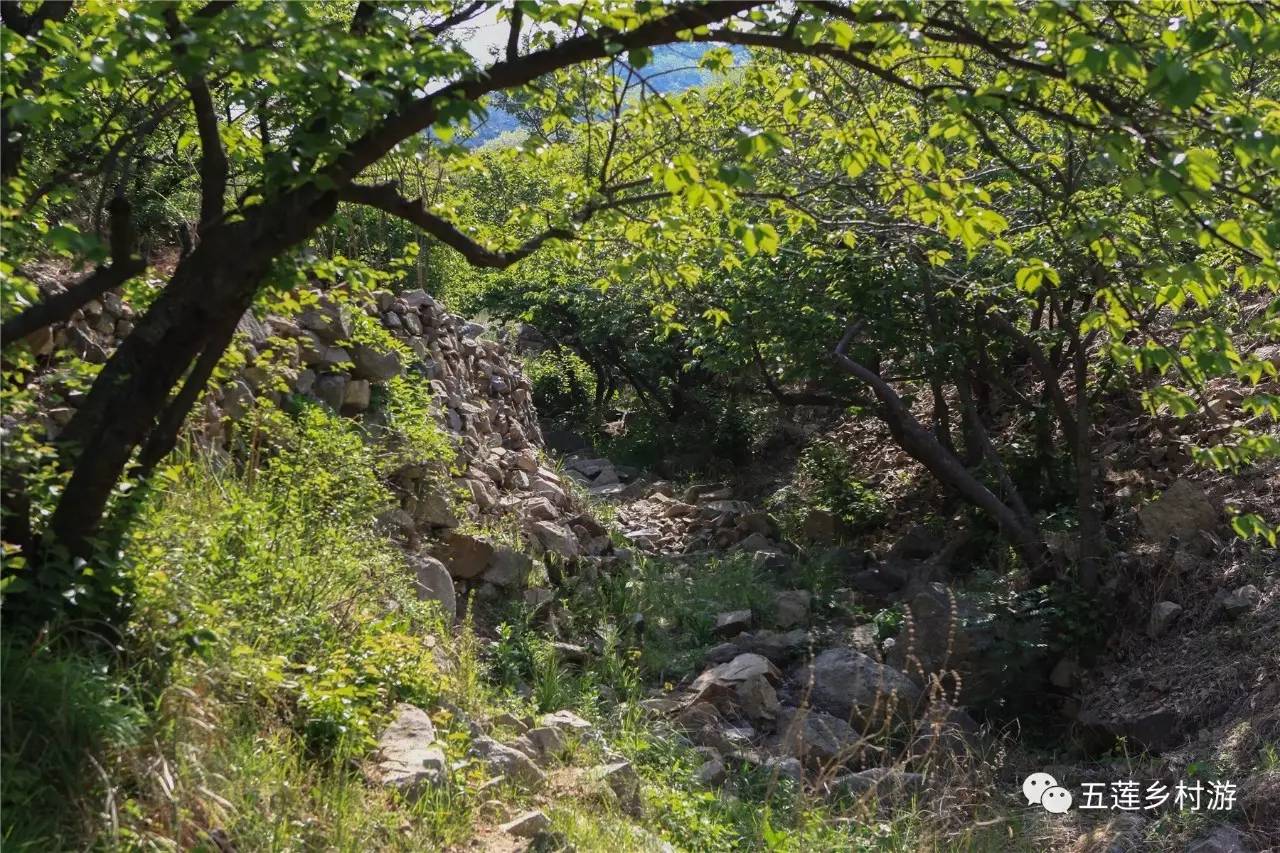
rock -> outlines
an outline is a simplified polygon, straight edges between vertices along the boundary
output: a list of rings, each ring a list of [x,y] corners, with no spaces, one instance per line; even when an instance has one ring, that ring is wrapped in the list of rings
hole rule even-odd
[[[1079,680],[1080,674],[1080,667],[1074,660],[1064,657],[1057,662],[1049,676],[1049,682],[1054,686],[1065,690],[1073,688]]]
[[[567,732],[570,732],[582,737],[592,734],[595,730],[591,723],[570,711],[566,710],[561,710],[552,713],[544,714],[539,721],[540,726],[553,728]]]
[[[1226,615],[1233,620],[1250,613],[1261,599],[1262,595],[1261,591],[1256,585],[1250,584],[1235,589],[1221,598],[1221,606]]]
[[[709,702],[726,711],[739,710],[750,719],[773,719],[781,707],[773,685],[781,681],[781,672],[763,656],[743,653],[732,660],[704,672],[692,684],[693,697],[690,704]]]
[[[715,787],[723,784],[727,776],[726,768],[722,760],[718,758],[713,758],[700,766],[694,773],[694,780],[697,784],[707,787]]]
[[[445,755],[440,747],[435,745],[435,728],[426,712],[412,705],[400,704],[394,708],[392,720],[379,739],[377,761],[372,774],[379,783],[401,789],[412,795],[420,792],[424,785],[439,785],[445,781],[447,770]]]
[[[750,609],[739,610],[721,613],[717,615],[715,624],[712,635],[720,637],[731,637],[749,628],[752,621],[752,613]]]
[[[507,546],[497,545],[489,561],[489,567],[482,576],[485,581],[503,588],[518,588],[523,586],[533,566],[533,561],[525,554]]]
[[[1147,629],[1148,636],[1155,638],[1161,636],[1178,616],[1182,613],[1183,609],[1180,605],[1170,601],[1162,601],[1155,604],[1151,611]]]
[[[330,344],[350,338],[352,331],[349,318],[343,310],[331,303],[302,311],[297,318],[298,326],[314,333],[323,341]]]
[[[928,526],[918,524],[909,529],[902,537],[898,539],[890,549],[887,558],[892,561],[915,560],[927,559],[936,553],[942,548],[943,540],[938,531]]]
[[[827,545],[836,543],[840,539],[843,525],[839,517],[835,514],[826,510],[814,508],[809,510],[804,519],[801,526],[801,537],[808,542],[817,545]]]
[[[1164,545],[1171,536],[1188,539],[1197,532],[1210,531],[1217,527],[1222,516],[1218,507],[1199,486],[1184,478],[1179,478],[1155,501],[1145,505],[1138,511],[1139,520],[1144,536],[1152,543]]]
[[[539,726],[526,732],[523,736],[533,748],[538,758],[545,760],[559,756],[564,752],[566,745],[564,735],[560,729],[549,726]]]
[[[419,600],[432,600],[439,603],[447,625],[452,625],[456,618],[456,595],[452,577],[442,562],[427,555],[417,555],[410,558],[410,563],[415,573]]]
[[[1208,833],[1190,844],[1186,849],[1186,853],[1253,853],[1254,849],[1248,842],[1243,833],[1235,828],[1224,824],[1216,826]]]
[[[1163,708],[1147,711],[1120,712],[1100,712],[1089,706],[1084,706],[1077,715],[1078,723],[1087,730],[1091,728],[1105,733],[1107,742],[1122,737],[1144,750],[1157,753],[1179,745],[1183,742],[1186,723],[1176,711]]]
[[[595,768],[590,775],[594,780],[602,781],[616,796],[623,812],[633,817],[640,817],[643,813],[643,801],[641,795],[641,780],[629,761],[621,761]]]
[[[551,642],[550,646],[560,660],[566,663],[580,666],[588,664],[592,659],[592,652],[584,646],[565,642]]]
[[[449,501],[444,495],[437,491],[431,491],[417,500],[413,515],[418,523],[434,528],[453,528],[458,526],[458,520],[454,513]]]
[[[253,406],[255,399],[254,393],[247,382],[242,379],[236,379],[224,385],[221,406],[227,417],[234,421],[242,418]]]
[[[799,760],[793,757],[785,757],[775,756],[767,759],[764,763],[764,768],[774,777],[778,779],[784,779],[798,785],[802,783],[804,778],[803,766]]]
[[[386,381],[399,374],[402,368],[399,354],[393,350],[380,352],[364,344],[357,344],[350,349],[350,358],[353,364],[353,375],[358,378],[375,381]]]
[[[531,788],[540,788],[546,781],[545,775],[530,758],[518,750],[500,743],[490,738],[481,736],[475,739],[472,745],[472,752],[484,762],[491,774],[497,777],[524,785]]]
[[[774,597],[775,615],[774,621],[778,628],[789,628],[808,624],[812,598],[812,594],[805,590],[779,591]]]
[[[349,413],[356,413],[365,411],[369,407],[371,400],[371,385],[369,381],[364,379],[350,379],[344,388],[342,411]]]
[[[456,532],[450,532],[444,541],[443,548],[438,555],[447,567],[452,576],[459,579],[471,579],[481,576],[489,566],[495,550],[492,544],[480,538]]]
[[[732,643],[723,644],[712,650],[713,652],[726,646],[731,646],[739,651],[715,663],[721,663],[731,659],[740,653],[751,653],[761,655],[776,665],[781,666],[789,665],[804,656],[809,647],[810,635],[801,628],[785,632],[763,630],[739,634]]]
[[[797,680],[802,684],[812,683],[812,700],[815,706],[843,719],[866,719],[872,715],[882,716],[887,709],[899,711],[913,707],[919,700],[921,693],[920,688],[902,672],[877,662],[866,655],[848,648],[833,648],[822,652]]]
[[[500,827],[502,832],[519,837],[528,838],[533,838],[548,831],[551,825],[550,821],[542,811],[534,810],[523,813]]]
[[[921,795],[925,789],[925,778],[922,774],[904,771],[893,768],[873,768],[839,777],[826,785],[828,795],[850,797],[858,799],[869,797],[882,804],[888,801],[905,801]]]
[[[328,373],[319,376],[314,383],[313,390],[314,395],[323,403],[336,412],[341,411],[346,395],[346,387],[349,380],[345,375]]]
[[[916,758],[943,757],[951,759],[965,755],[975,747],[979,741],[980,727],[967,712],[938,700],[918,722],[910,746],[910,754]]]
[[[536,587],[534,588],[526,589],[523,595],[523,599],[526,605],[532,609],[535,610],[554,601],[555,595],[553,591],[545,588]]]
[[[800,708],[783,708],[778,715],[778,749],[783,753],[813,767],[826,767],[834,762],[842,764],[855,757],[864,745],[863,739],[846,721],[820,711]]]
[[[907,578],[897,567],[893,567],[881,565],[861,570],[853,574],[850,580],[850,584],[855,591],[882,598],[889,597],[903,588],[907,582]]]
[[[564,527],[548,521],[533,521],[526,528],[534,540],[546,554],[552,554],[565,559],[571,559],[579,556],[579,543],[572,532]]]

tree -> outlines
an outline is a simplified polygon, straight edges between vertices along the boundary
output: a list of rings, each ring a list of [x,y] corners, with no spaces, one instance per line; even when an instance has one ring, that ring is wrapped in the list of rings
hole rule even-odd
[[[44,247],[102,261],[108,252],[64,220],[66,198],[95,185],[99,202],[128,195],[129,176],[149,164],[170,168],[196,150],[197,237],[133,332],[105,365],[58,443],[67,480],[46,526],[24,545],[45,588],[56,591],[70,578],[69,557],[90,559],[114,490],[135,458],[163,457],[244,314],[278,268],[346,204],[369,207],[411,224],[480,267],[503,268],[543,250],[568,251],[590,229],[616,229],[636,246],[610,275],[644,275],[657,285],[691,285],[750,256],[779,251],[779,228],[886,228],[929,266],[955,248],[970,258],[1016,257],[1015,291],[965,293],[970,332],[1007,322],[1036,347],[1037,328],[1024,328],[1025,309],[1045,298],[1059,330],[1108,336],[1112,352],[1133,365],[1173,368],[1192,388],[1214,373],[1256,374],[1261,364],[1233,352],[1210,325],[1171,343],[1152,338],[1148,313],[1214,298],[1228,287],[1276,289],[1274,172],[1280,160],[1271,77],[1280,29],[1248,4],[1215,5],[1189,19],[1178,4],[1003,7],[995,5],[805,2],[792,9],[753,0],[707,4],[519,3],[504,12],[511,28],[505,53],[484,68],[453,37],[485,4],[326,5],[82,6],[69,13],[6,6],[4,36],[12,70],[4,90],[9,266]],[[597,96],[586,131],[591,168],[514,213],[507,229],[470,231],[449,210],[409,197],[396,185],[361,180],[401,146],[434,131],[437,150],[452,157],[451,131],[483,115],[483,99],[502,90],[528,97],[546,76],[617,57],[642,70],[652,47],[680,40],[715,43],[794,57],[772,68],[759,65],[758,96],[694,115],[690,99],[651,97],[624,111],[608,92]],[[1051,172],[1076,173],[1084,163],[1097,174],[1125,175],[1125,197],[1160,210],[1144,225],[1177,217],[1183,272],[1149,267],[1124,204],[1091,221],[1079,214],[1045,229],[1045,241],[1063,244],[1055,263],[1015,254],[1019,225],[998,210]],[[901,435],[934,470],[992,513],[1034,564],[1037,547],[1011,496],[991,499],[931,431],[902,418]],[[982,161],[1064,138],[1029,169],[1003,162],[1011,188],[973,180]],[[835,360],[872,388],[888,416],[900,410],[882,376],[850,358],[852,334],[831,341]],[[916,104],[917,128],[895,127],[865,109],[871,87]],[[1276,448],[1252,438],[1206,452],[1228,462]],[[1193,398],[1170,383],[1151,389],[1152,403],[1184,408]],[[1041,192],[1064,210],[1080,211],[1078,188]],[[1080,400],[1086,400],[1083,338],[1072,347]],[[733,58],[717,48],[703,56],[705,66],[726,68]],[[15,306],[34,294],[20,279],[7,288]],[[131,253],[113,254],[108,269],[126,270]],[[1229,286],[1220,271],[1229,258],[1240,267]],[[65,306],[25,309],[54,320]],[[775,163],[822,177],[788,185],[795,171]],[[565,99],[549,109],[582,109],[581,99]],[[972,365],[951,359],[950,370],[969,373]],[[1067,279],[1081,291],[1056,290]]]

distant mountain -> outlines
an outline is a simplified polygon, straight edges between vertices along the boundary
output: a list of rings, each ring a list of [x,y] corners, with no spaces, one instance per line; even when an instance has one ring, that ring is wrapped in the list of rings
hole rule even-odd
[[[679,92],[711,82],[714,75],[698,66],[698,62],[711,46],[703,44],[673,44],[655,47],[650,63],[638,71],[655,91],[662,93]],[[481,147],[508,132],[519,130],[521,126],[517,118],[501,108],[489,107],[488,118],[463,144],[469,148]],[[745,48],[734,48],[735,64],[745,61],[748,54]],[[620,67],[615,69],[615,73],[621,76],[626,73]]]

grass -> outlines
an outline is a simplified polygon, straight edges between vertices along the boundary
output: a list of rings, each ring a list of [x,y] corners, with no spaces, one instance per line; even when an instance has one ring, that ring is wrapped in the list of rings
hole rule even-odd
[[[349,422],[306,408],[296,418],[266,412],[254,445],[269,464],[238,471],[209,459],[190,457],[164,473],[127,544],[137,595],[128,631],[112,657],[97,657],[82,644],[48,640],[3,646],[4,849],[208,850],[229,839],[239,850],[423,850],[458,844],[526,808],[544,808],[559,839],[585,850],[654,850],[666,844],[689,850],[928,850],[931,828],[923,813],[906,808],[889,817],[869,814],[864,803],[825,804],[749,768],[737,768],[724,790],[704,789],[692,777],[703,758],[675,732],[640,713],[647,686],[687,675],[698,669],[718,612],[748,607],[767,614],[777,582],[740,556],[683,564],[641,557],[630,571],[580,585],[558,607],[560,633],[597,648],[587,665],[570,665],[555,653],[542,618],[517,601],[504,606],[495,641],[483,639],[470,612],[455,629],[446,629],[432,606],[418,602],[402,554],[373,530],[372,519],[393,500],[378,478],[367,439]],[[527,717],[566,707],[594,722],[604,739],[572,743],[551,767],[552,789],[539,793],[491,784],[468,753],[474,725],[506,711]],[[367,782],[362,768],[393,705],[405,700],[431,711],[454,771],[448,783],[411,800]],[[631,761],[643,779],[645,814],[627,816],[601,787],[560,781],[619,755]],[[798,570],[794,583],[830,594],[836,578],[819,568]]]

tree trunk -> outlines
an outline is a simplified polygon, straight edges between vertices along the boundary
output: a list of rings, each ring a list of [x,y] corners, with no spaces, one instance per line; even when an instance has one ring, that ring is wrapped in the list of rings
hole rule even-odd
[[[1052,567],[1044,544],[1035,526],[1028,526],[1014,509],[1004,503],[972,474],[959,460],[939,443],[936,437],[917,420],[894,389],[877,374],[847,356],[844,351],[854,331],[852,327],[832,354],[838,365],[867,384],[880,401],[882,416],[898,444],[910,455],[922,464],[942,483],[988,515],[1024,561],[1036,582],[1048,581]]]
[[[137,447],[150,435],[163,412],[166,429],[186,416],[199,394],[170,395],[197,356],[214,342],[228,343],[239,320],[248,309],[276,257],[313,233],[336,206],[335,195],[296,193],[237,223],[211,226],[191,255],[179,263],[168,285],[102,369],[85,400],[58,441],[62,465],[73,472],[45,532],[39,563],[90,556],[111,495]]]

